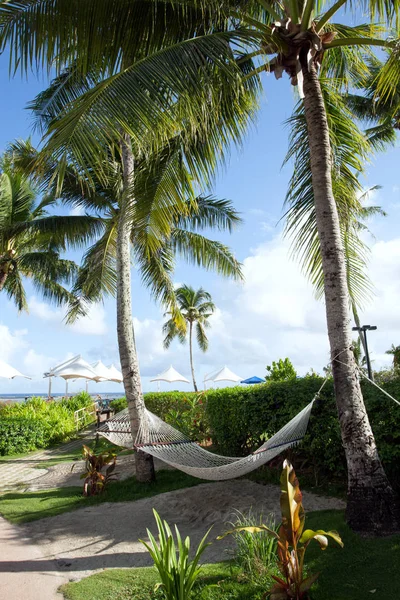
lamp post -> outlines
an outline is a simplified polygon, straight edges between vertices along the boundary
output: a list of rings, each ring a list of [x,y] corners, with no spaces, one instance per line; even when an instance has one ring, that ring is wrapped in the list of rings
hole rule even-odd
[[[360,327],[353,327],[352,329],[353,331],[357,331],[362,335],[363,335],[365,351],[366,358],[367,364],[368,376],[373,382],[373,376],[370,359],[367,341],[367,333],[365,333],[369,330],[377,330],[377,326],[364,325]]]

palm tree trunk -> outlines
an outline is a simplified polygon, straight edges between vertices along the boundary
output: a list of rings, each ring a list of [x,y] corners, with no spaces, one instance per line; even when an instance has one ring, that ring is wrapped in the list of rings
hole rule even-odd
[[[8,271],[4,269],[0,270],[0,292],[2,291],[5,285],[8,275]]]
[[[133,188],[134,160],[129,137],[124,135],[121,142],[123,173],[123,192],[120,207],[117,236],[117,328],[120,359],[124,386],[130,417],[132,435],[134,441],[140,426],[145,428],[146,423],[145,408],[142,391],[138,358],[135,343],[132,314],[131,289],[131,248],[130,235],[132,223],[132,208],[134,204]],[[136,454],[136,477],[138,481],[145,482],[153,481],[155,477],[153,458],[139,450]]]
[[[346,279],[345,258],[341,239],[337,209],[332,189],[331,170],[331,152],[326,111],[315,66],[307,64],[307,57],[305,52],[302,58],[304,82],[304,103],[308,132],[317,227],[321,249],[324,281],[326,312],[336,400],[348,472],[347,510],[346,514],[349,525],[355,530],[374,532],[397,529],[398,524],[395,497],[382,466],[368,417],[355,367],[354,355],[351,349],[351,339],[348,289]]]
[[[193,357],[193,353],[192,334],[193,324],[190,320],[189,335],[189,339],[190,357],[190,361],[192,376],[193,383],[195,392],[198,392],[197,384],[196,384],[194,368]]]
[[[4,287],[9,274],[10,266],[9,254],[7,253],[2,255],[2,266],[0,269],[0,292],[2,291]]]

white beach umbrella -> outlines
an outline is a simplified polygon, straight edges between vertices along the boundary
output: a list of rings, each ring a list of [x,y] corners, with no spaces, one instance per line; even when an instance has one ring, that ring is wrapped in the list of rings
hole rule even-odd
[[[228,367],[224,366],[223,368],[218,371],[211,374],[205,376],[204,381],[204,386],[207,381],[217,382],[224,381],[231,381],[236,383],[241,382],[242,378],[231,371]]]
[[[110,376],[109,381],[112,381],[118,383],[122,383],[123,379],[122,374],[113,364],[108,368],[109,373],[110,371]]]
[[[66,382],[66,395],[68,395],[68,380],[73,379],[83,378],[87,380],[95,380],[99,377],[89,364],[80,355],[77,356],[55,367],[48,373],[43,376],[50,377],[50,381],[52,376],[63,378]]]
[[[0,378],[10,379],[14,379],[16,377],[21,377],[29,379],[31,379],[31,378],[23,374],[13,367],[9,365],[5,362],[1,360],[0,361]]]
[[[151,382],[156,381],[158,382],[163,381],[170,383],[179,382],[189,383],[191,382],[173,368],[172,364],[170,367],[160,374],[154,378],[150,380]]]
[[[101,360],[99,360],[91,365],[92,369],[95,371],[98,376],[97,382],[98,381],[110,381],[111,379],[112,374],[110,370],[105,366]]]

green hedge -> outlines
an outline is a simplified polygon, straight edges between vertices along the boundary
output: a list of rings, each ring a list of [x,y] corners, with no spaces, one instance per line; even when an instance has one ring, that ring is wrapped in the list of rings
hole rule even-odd
[[[192,393],[175,391],[173,392],[150,392],[144,394],[145,403],[147,409],[156,414],[162,419],[165,420],[166,416],[172,410],[178,410],[183,411],[188,409],[186,398],[195,395]],[[119,412],[127,407],[127,402],[125,396],[111,401],[110,405],[116,413]]]
[[[29,452],[38,448],[42,448],[46,446],[48,438],[48,431],[45,424],[35,419],[31,419],[22,417],[11,417],[0,419],[0,454],[1,456],[19,453]]]
[[[93,402],[89,394],[83,392],[73,397],[59,401],[47,402],[44,398],[34,397],[24,402],[7,404],[2,406],[0,412],[0,455],[5,455],[28,452],[37,448],[47,447],[52,444],[71,438],[77,432],[74,417],[74,411],[89,405]]]

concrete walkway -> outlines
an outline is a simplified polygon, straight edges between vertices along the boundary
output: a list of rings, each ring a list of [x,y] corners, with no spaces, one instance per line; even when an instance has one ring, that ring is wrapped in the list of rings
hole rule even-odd
[[[40,469],[40,464],[50,460],[64,457],[81,449],[83,444],[93,442],[96,432],[94,425],[92,427],[81,432],[79,438],[57,447],[35,452],[19,458],[10,458],[9,460],[0,462],[0,492],[11,491],[25,491],[30,482],[47,473],[47,469]]]
[[[58,572],[56,562],[45,558],[39,545],[33,545],[29,539],[24,538],[22,529],[9,523],[0,516],[0,599],[5,600],[17,600],[21,597],[25,600],[62,600],[63,596],[57,592],[59,586],[68,582],[69,578],[67,574]]]

